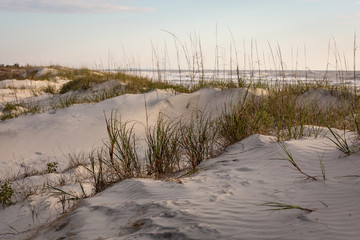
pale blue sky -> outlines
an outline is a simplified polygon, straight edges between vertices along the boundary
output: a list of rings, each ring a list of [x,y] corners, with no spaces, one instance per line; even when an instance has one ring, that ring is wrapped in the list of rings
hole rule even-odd
[[[0,64],[11,64],[15,63],[44,65],[57,64],[71,66],[102,67],[123,65],[136,63],[142,67],[151,67],[155,48],[160,62],[164,62],[164,51],[168,54],[167,61],[173,69],[177,67],[175,46],[173,37],[162,30],[174,33],[190,51],[195,38],[200,38],[206,67],[213,68],[217,44],[221,65],[230,63],[230,46],[234,50],[229,28],[233,34],[239,57],[239,65],[244,66],[244,52],[248,62],[251,57],[253,63],[257,62],[257,54],[262,68],[274,67],[269,42],[275,55],[277,45],[281,48],[282,57],[288,69],[295,68],[298,61],[298,68],[324,69],[327,65],[329,40],[331,44],[330,59],[331,67],[335,69],[334,50],[334,40],[341,57],[346,59],[350,69],[353,63],[353,42],[355,32],[359,37],[360,11],[360,0],[86,0],[0,0]],[[180,58],[185,59],[179,45]],[[251,41],[253,45],[253,53],[251,54]]]

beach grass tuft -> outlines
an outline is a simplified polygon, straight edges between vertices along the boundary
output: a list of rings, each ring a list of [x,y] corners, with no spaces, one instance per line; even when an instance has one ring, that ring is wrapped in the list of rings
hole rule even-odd
[[[342,136],[336,132],[328,126],[327,127],[331,134],[334,138],[335,139],[333,139],[329,137],[327,138],[330,140],[334,143],[339,150],[347,155],[350,155],[352,152],[352,150],[349,145],[347,141],[345,133],[346,133],[344,128],[344,132],[343,136]]]
[[[116,112],[112,111],[109,119],[104,112],[108,138],[105,142],[106,156],[105,161],[108,166],[113,170],[118,177],[118,180],[121,180],[129,178],[136,177],[141,175],[141,166],[138,157],[136,149],[136,138],[135,134],[134,129],[136,123],[132,123],[128,121],[124,123],[121,119],[121,116],[117,116]]]
[[[199,164],[203,161],[211,157],[214,157],[221,147],[219,142],[218,133],[218,127],[213,119],[212,121],[211,115],[206,114],[202,111],[194,112],[191,118],[186,120],[181,118],[180,123],[180,139],[179,143],[181,147],[185,153],[185,156],[192,169],[196,169]]]
[[[179,169],[180,167],[180,148],[178,143],[180,135],[179,127],[176,120],[171,120],[166,116],[160,112],[157,118],[157,120],[154,126],[146,126],[146,136],[147,148],[146,155],[147,163],[146,170],[148,175],[154,175],[155,177],[159,177],[165,174],[170,174]]]
[[[286,155],[286,157],[282,160],[286,160],[291,163],[296,170],[308,178],[316,181],[318,180],[317,178],[306,173],[302,170],[300,168],[296,162],[293,156],[293,155],[286,145],[285,142],[281,141],[277,143],[279,144],[279,145],[282,149]]]
[[[265,211],[274,211],[291,210],[301,210],[310,213],[316,210],[316,209],[309,208],[303,207],[296,205],[289,204],[278,202],[265,202],[261,204],[257,204],[257,206],[266,207],[271,207]]]

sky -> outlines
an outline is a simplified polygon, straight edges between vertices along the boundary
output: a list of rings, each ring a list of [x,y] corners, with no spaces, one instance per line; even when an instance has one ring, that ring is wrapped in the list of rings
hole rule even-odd
[[[354,40],[360,47],[360,0],[0,0],[0,64],[61,65],[73,67],[110,68],[154,68],[158,65],[162,68],[187,68],[189,63],[197,66],[201,63],[206,68],[228,68],[236,64],[241,68],[270,69],[278,68],[319,70],[324,69],[352,69],[354,64]],[[358,48],[356,65],[360,70],[360,52]]]

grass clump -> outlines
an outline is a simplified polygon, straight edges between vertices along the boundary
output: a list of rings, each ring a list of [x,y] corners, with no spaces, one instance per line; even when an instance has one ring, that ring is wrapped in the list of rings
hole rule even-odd
[[[141,167],[136,150],[136,145],[134,129],[135,124],[133,124],[129,127],[130,122],[123,122],[120,117],[118,117],[116,113],[112,112],[109,119],[105,114],[105,119],[108,137],[104,143],[104,147],[93,151],[89,155],[90,165],[84,165],[84,166],[90,175],[91,183],[93,187],[95,194],[102,191],[116,182],[130,178],[139,177],[142,175]]]
[[[334,138],[335,139],[333,139],[329,137],[327,138],[330,140],[334,143],[339,150],[347,155],[350,155],[353,151],[350,147],[347,141],[345,134],[345,128],[344,131],[344,135],[342,136],[336,132],[328,126],[327,127],[331,134]]]
[[[59,92],[61,94],[63,94],[70,91],[83,90],[89,89],[90,87],[96,85],[94,84],[102,82],[102,80],[96,79],[97,80],[93,79],[84,77],[83,77],[70,81],[62,86]]]
[[[85,169],[90,173],[90,177],[92,185],[93,185],[95,194],[100,192],[107,188],[111,183],[105,174],[104,163],[103,155],[102,151],[92,151],[89,155],[90,166],[85,166]]]
[[[85,192],[82,185],[80,183],[80,187],[82,190],[82,196],[77,196],[79,195],[74,192],[66,191],[58,187],[57,187],[50,185],[48,187],[51,191],[51,195],[52,197],[56,197],[58,199],[58,203],[60,203],[62,208],[62,213],[65,213],[69,211],[73,205],[73,203],[82,198],[85,198],[86,196]]]
[[[197,112],[195,116],[193,116],[187,121],[184,120],[180,121],[180,139],[179,143],[181,147],[185,153],[185,156],[193,170],[196,169],[199,164],[204,160],[215,156],[217,152],[221,149],[221,145],[219,141],[219,134],[218,127],[215,122],[210,118],[212,117],[202,112]]]
[[[225,109],[220,115],[218,119],[219,131],[220,135],[223,139],[225,147],[233,144],[255,133],[266,133],[272,127],[273,118],[268,111],[268,107],[266,103],[262,104],[260,102],[262,98],[257,99],[253,96],[246,98],[246,95],[245,98],[240,100],[235,104],[230,104],[229,107],[225,107]]]
[[[42,108],[39,105],[35,104],[21,102],[19,103],[9,103],[9,102],[5,104],[2,114],[3,113],[0,119],[3,120],[9,119],[16,118],[22,115],[29,114],[34,114],[42,112]]]
[[[105,143],[106,148],[108,153],[106,160],[106,164],[113,170],[118,177],[118,180],[140,176],[141,174],[141,168],[136,150],[136,138],[134,130],[135,124],[133,124],[129,127],[130,122],[123,122],[119,116],[119,119],[113,111],[109,119],[105,116],[106,125],[107,129],[108,139]]]
[[[57,90],[55,86],[50,84],[46,85],[48,86],[42,88],[41,91],[45,92],[43,93],[48,93],[53,95],[57,93]]]
[[[166,119],[165,115],[160,112],[154,127],[147,126],[146,131],[147,153],[146,155],[147,159],[147,169],[148,175],[153,175],[159,177],[165,174],[173,173],[175,169],[179,169],[180,155],[180,148],[178,143],[180,135],[178,124],[176,122]]]
[[[1,116],[1,120],[11,119],[14,118],[18,117],[19,113],[18,112],[19,105],[18,104],[10,103],[6,103],[4,108],[3,111],[3,115]]]
[[[269,110],[274,117],[274,126],[276,134],[278,141],[284,140],[297,139],[301,138],[304,133],[304,125],[311,125],[310,119],[318,119],[318,117],[312,118],[313,116],[310,117],[310,113],[317,112],[316,106],[310,106],[303,104],[298,104],[297,100],[300,93],[302,93],[301,86],[297,91],[292,85],[291,87],[287,86],[280,90],[271,93],[268,99],[270,109]]]
[[[60,105],[60,108],[65,108],[77,103],[81,102],[79,97],[77,95],[73,94],[69,95],[68,95],[61,97],[59,97],[58,101]]]

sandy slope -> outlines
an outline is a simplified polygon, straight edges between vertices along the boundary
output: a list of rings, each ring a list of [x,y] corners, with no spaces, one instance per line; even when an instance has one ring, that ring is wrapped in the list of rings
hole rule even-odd
[[[360,178],[343,177],[352,174],[359,174],[359,154],[340,158],[339,153],[326,138],[309,138],[288,142],[289,147],[304,170],[313,175],[320,175],[318,155],[325,153],[323,161],[326,167],[327,180],[312,181],[307,180],[289,166],[287,162],[273,159],[281,157],[280,147],[267,136],[254,135],[230,147],[220,156],[205,162],[199,167],[203,169],[196,175],[182,179],[183,184],[169,182],[135,179],[124,181],[94,197],[83,201],[80,207],[69,216],[42,230],[36,239],[211,239],[358,239],[360,232],[360,210],[359,205],[360,191],[358,187]],[[276,201],[316,209],[312,214],[298,210],[274,211],[262,211],[269,208],[254,205],[265,201]]]
[[[55,113],[51,111],[41,114],[30,116],[23,116],[19,118],[0,122],[0,152],[2,153],[0,157],[0,175],[12,173],[16,174],[22,166],[35,167],[45,166],[44,162],[54,161],[55,158],[60,164],[65,163],[64,154],[71,152],[89,152],[93,149],[102,145],[102,141],[106,136],[106,129],[104,117],[104,112],[110,117],[112,109],[116,111],[121,115],[122,121],[130,120],[138,122],[137,128],[139,137],[144,136],[144,125],[146,122],[146,117],[145,100],[149,117],[154,120],[160,110],[174,117],[182,115],[189,115],[197,108],[206,108],[213,111],[217,108],[222,108],[225,102],[231,100],[231,96],[244,92],[244,90],[231,90],[223,91],[211,89],[204,89],[192,94],[188,94],[174,95],[170,92],[164,91],[153,91],[146,94],[127,94],[95,104],[91,104],[75,105],[68,108],[57,110]]]
[[[323,137],[313,138],[305,138],[287,143],[300,167],[309,174],[321,176],[319,159],[322,154],[327,176],[326,180],[313,181],[306,179],[298,172],[292,169],[287,161],[277,160],[283,156],[281,148],[268,136],[254,135],[230,147],[220,156],[202,163],[199,172],[194,175],[181,179],[182,183],[134,179],[121,182],[94,197],[80,201],[80,207],[66,217],[46,226],[36,235],[36,239],[305,239],[358,239],[360,232],[359,182],[360,178],[348,175],[359,175],[360,166],[359,153],[346,157],[337,150],[329,139]],[[192,94],[175,94],[165,91],[153,91],[146,94],[127,94],[95,104],[74,105],[68,108],[0,122],[0,176],[10,176],[27,167],[43,169],[49,161],[58,161],[61,169],[68,165],[64,155],[70,152],[88,152],[101,145],[106,135],[104,112],[109,116],[112,110],[117,110],[121,115],[123,120],[137,120],[137,134],[140,139],[144,137],[144,126],[146,119],[145,99],[151,125],[160,110],[173,117],[190,116],[194,110],[207,108],[213,114],[237,94],[245,94],[243,89],[221,91],[213,89],[203,89]],[[0,239],[23,239],[31,234],[29,230],[58,216],[58,209],[53,205],[58,200],[39,196],[34,198],[33,204],[37,203],[35,220],[31,212],[32,206],[25,206],[18,204],[0,210]],[[268,201],[274,201],[316,209],[312,214],[298,210],[274,211],[263,211],[269,208],[256,205]],[[43,176],[34,176],[25,180],[36,184],[42,184],[58,176],[54,173]]]
[[[42,91],[47,87],[52,87],[58,90],[61,86],[69,81],[65,79],[58,79],[50,81],[44,80],[40,81],[32,80],[22,80],[11,79],[5,80],[0,81],[0,106],[8,102],[18,102],[25,101],[27,102],[37,100],[39,95],[43,95]]]

